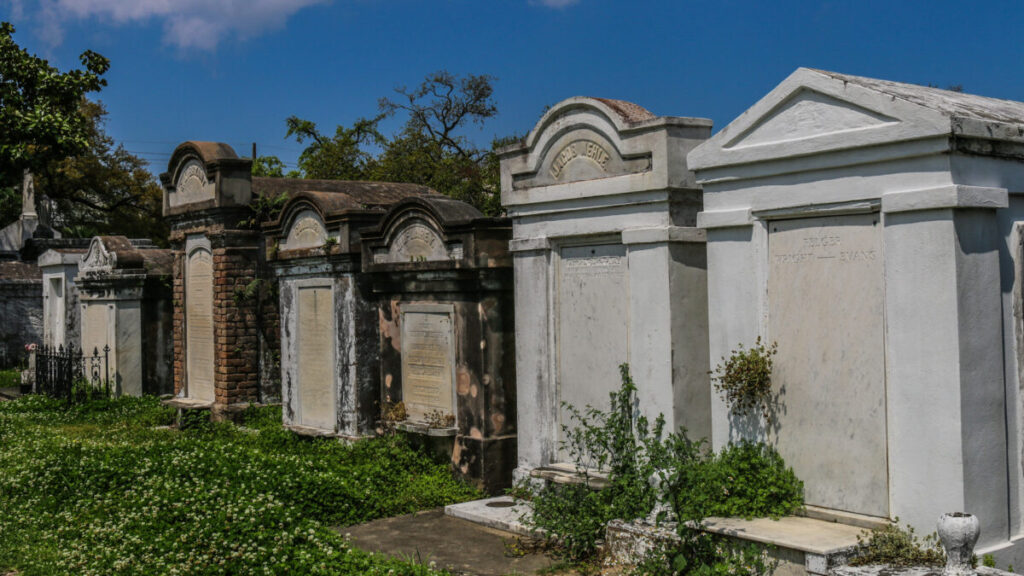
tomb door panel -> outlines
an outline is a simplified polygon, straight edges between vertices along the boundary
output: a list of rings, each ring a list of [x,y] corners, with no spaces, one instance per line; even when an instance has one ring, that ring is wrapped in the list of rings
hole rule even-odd
[[[589,405],[604,410],[609,409],[609,394],[621,385],[619,365],[629,361],[629,293],[626,248],[621,244],[595,244],[580,246],[564,246],[559,251],[557,300],[556,361],[558,396],[558,420],[559,460],[564,461],[570,457],[559,447],[564,437],[563,426],[573,424],[562,402],[581,410]]]
[[[111,315],[108,311],[109,305],[104,300],[83,305],[82,324],[82,350],[87,357],[96,353],[103,356],[105,346],[110,345],[109,338],[109,325],[111,321]]]
[[[299,421],[300,425],[318,429],[334,431],[337,426],[337,414],[334,371],[335,357],[335,315],[332,288],[324,286],[318,287],[299,287],[298,292],[298,333],[297,337]]]
[[[429,414],[455,415],[454,390],[454,329],[450,305],[407,305],[402,311],[401,361],[403,402],[411,421],[426,422]]]
[[[215,351],[213,305],[213,270],[211,253],[204,249],[197,249],[190,254],[187,261],[185,302],[186,308],[186,353],[187,389],[189,397],[204,402],[213,402],[215,398],[214,387],[214,355]]]
[[[48,312],[50,317],[47,318],[50,337],[50,346],[61,346],[65,344],[65,331],[66,313],[64,295],[64,279],[59,277],[57,278],[50,278]]]
[[[807,504],[880,517],[888,516],[888,484],[884,334],[884,285],[880,222],[877,213],[779,221],[769,223],[769,275],[768,279],[769,339],[779,344],[772,381],[779,395],[776,438],[779,452],[804,482]]]

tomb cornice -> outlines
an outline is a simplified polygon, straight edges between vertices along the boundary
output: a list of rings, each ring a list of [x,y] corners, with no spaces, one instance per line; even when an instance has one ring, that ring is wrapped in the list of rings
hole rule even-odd
[[[960,185],[950,185],[935,188],[890,192],[883,195],[881,201],[881,209],[883,213],[890,213],[947,209],[997,209],[1009,207],[1008,189],[1002,188],[983,187]]]

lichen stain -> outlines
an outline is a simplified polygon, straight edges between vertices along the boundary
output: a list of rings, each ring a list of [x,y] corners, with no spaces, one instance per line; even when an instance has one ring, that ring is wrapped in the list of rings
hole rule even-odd
[[[472,379],[468,369],[466,366],[459,366],[457,373],[457,395],[464,396],[471,393],[471,381]],[[475,393],[473,395],[475,398]]]
[[[495,413],[491,415],[491,422],[493,430],[495,435],[499,434],[503,428],[505,421],[505,416],[500,413]]]
[[[470,396],[475,399],[478,395],[479,390],[477,385],[474,384],[470,386]]]
[[[452,455],[451,460],[454,466],[458,467],[461,459],[462,445],[459,441],[454,442]]]
[[[393,379],[393,375],[389,373],[385,375],[385,384],[386,388],[391,388]]]
[[[481,431],[476,427],[472,427],[470,430],[469,435],[470,438],[481,440],[483,439],[483,435]]]
[[[397,351],[401,352],[401,338],[400,317],[397,301],[392,301],[388,303],[389,309],[381,308],[378,310],[379,322],[379,327],[382,341],[389,342],[392,347]]]

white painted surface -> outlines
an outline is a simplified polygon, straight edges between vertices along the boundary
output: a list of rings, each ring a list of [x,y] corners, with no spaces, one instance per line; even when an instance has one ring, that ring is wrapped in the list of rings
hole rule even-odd
[[[206,402],[214,402],[214,356],[215,352],[213,310],[213,277],[212,254],[207,248],[197,248],[188,254],[185,278],[186,286],[185,292],[186,354],[187,392],[189,397]]]
[[[335,341],[333,292],[330,286],[322,287],[306,287],[298,289],[298,334],[297,338],[298,352],[298,407],[299,425],[318,429],[335,430],[337,420],[334,379],[335,359],[334,355]]]
[[[880,214],[865,214],[833,217],[784,220],[769,222],[769,272],[767,285],[769,316],[768,342],[778,344],[773,375],[773,391],[783,408],[775,416],[777,427],[773,439],[783,457],[804,482],[806,504],[876,516],[888,516],[888,473],[887,468],[882,248]]]

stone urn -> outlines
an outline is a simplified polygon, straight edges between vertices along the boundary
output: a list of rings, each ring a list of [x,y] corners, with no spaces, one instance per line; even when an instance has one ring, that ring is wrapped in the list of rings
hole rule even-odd
[[[944,576],[967,576],[973,574],[972,561],[974,547],[980,534],[980,525],[976,516],[960,512],[943,514],[940,518],[937,525],[938,535],[945,550],[947,558],[947,562],[944,572]]]

